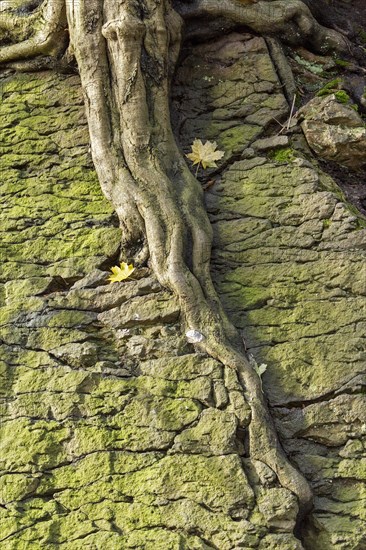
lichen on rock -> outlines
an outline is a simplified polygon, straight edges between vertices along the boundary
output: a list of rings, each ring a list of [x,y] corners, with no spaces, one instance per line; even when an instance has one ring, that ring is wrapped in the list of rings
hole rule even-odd
[[[110,206],[103,199],[88,155],[88,141],[77,76],[11,75],[3,84],[1,159],[5,200],[3,252],[8,261],[2,264],[1,338],[2,416],[1,537],[4,550],[24,548],[122,548],[171,549],[244,548],[299,550],[304,546],[293,534],[298,505],[292,493],[279,486],[274,472],[265,463],[248,458],[246,431],[252,415],[235,372],[211,357],[195,352],[180,328],[178,303],[146,269],[136,279],[108,286],[108,267],[115,264],[121,236]],[[295,158],[281,163],[267,156],[268,148],[259,146],[275,118],[287,115],[289,109],[263,39],[242,33],[229,36],[230,56],[222,41],[189,46],[175,81],[175,98],[185,95],[180,140],[186,148],[195,136],[215,140],[227,151],[224,170],[205,194],[215,236],[213,262],[214,279],[226,307],[239,329],[245,329],[246,346],[258,362],[269,365],[262,378],[285,449],[314,487],[316,508],[301,533],[306,548],[356,548],[364,545],[364,473],[361,460],[364,452],[363,388],[365,323],[364,230],[363,220],[350,211],[335,184],[308,161],[294,139]]]

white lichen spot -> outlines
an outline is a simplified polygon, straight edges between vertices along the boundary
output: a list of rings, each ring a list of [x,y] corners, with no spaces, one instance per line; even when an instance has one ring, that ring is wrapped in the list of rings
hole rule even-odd
[[[189,330],[186,332],[186,336],[189,343],[193,343],[193,344],[202,342],[205,338],[203,334],[196,330]]]
[[[128,337],[130,333],[130,330],[128,329],[119,329],[121,330],[117,330],[116,333],[117,338],[121,339],[124,338]]]

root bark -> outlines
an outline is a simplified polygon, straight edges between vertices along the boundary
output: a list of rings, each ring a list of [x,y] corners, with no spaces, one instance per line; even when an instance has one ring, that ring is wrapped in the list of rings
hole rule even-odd
[[[275,471],[281,484],[296,494],[303,509],[307,509],[311,501],[311,493],[307,482],[289,463],[280,446],[262,392],[260,379],[249,363],[239,343],[239,336],[227,317],[213,286],[209,270],[212,238],[211,227],[204,207],[201,187],[189,171],[175,142],[170,124],[169,101],[169,79],[180,39],[181,19],[167,1],[144,0],[142,13],[127,2],[119,6],[112,0],[78,1],[68,3],[68,17],[71,39],[74,46],[85,96],[95,166],[104,192],[112,201],[123,223],[132,215],[135,241],[146,237],[151,265],[161,284],[171,289],[179,298],[186,328],[200,332],[204,338],[197,347],[236,371],[253,414],[249,428],[251,457],[264,462]],[[96,22],[91,31],[88,24],[92,20]]]
[[[40,55],[45,56],[56,56],[63,52],[68,41],[66,19],[65,0],[46,0],[36,12],[32,13],[27,17],[14,14],[5,10],[1,15],[0,20],[0,39],[12,42],[11,44],[0,47],[0,63],[8,63],[14,61],[32,58]]]
[[[215,2],[211,0],[194,0],[189,2],[176,0],[176,8],[183,18],[189,20],[202,18],[206,24],[208,16],[212,20],[218,19],[231,21],[234,26],[243,25],[261,34],[278,37],[283,41],[293,45],[306,44],[318,53],[322,53],[334,51],[346,51],[348,47],[348,41],[344,36],[335,30],[323,27],[312,15],[306,4],[301,0],[266,0],[255,2],[240,0],[222,0]]]

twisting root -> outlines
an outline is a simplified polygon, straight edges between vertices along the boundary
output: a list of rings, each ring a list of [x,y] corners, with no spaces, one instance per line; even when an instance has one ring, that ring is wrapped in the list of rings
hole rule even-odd
[[[95,166],[104,192],[114,205],[121,219],[132,216],[133,223],[137,223],[137,239],[141,239],[141,221],[147,239],[152,267],[162,285],[170,288],[179,298],[186,327],[200,332],[206,337],[198,347],[228,366],[236,370],[252,412],[250,427],[250,456],[266,463],[275,471],[281,484],[297,495],[301,507],[307,510],[311,501],[311,492],[305,479],[290,465],[281,448],[262,393],[260,379],[252,368],[239,344],[239,335],[226,316],[212,283],[209,270],[212,236],[212,230],[203,204],[202,189],[187,167],[175,142],[170,124],[169,101],[169,76],[177,56],[180,39],[181,19],[172,9],[168,0],[145,0],[117,3],[113,0],[73,0],[66,5],[71,38],[78,64],[84,92]]]
[[[33,58],[39,55],[57,56],[65,50],[68,40],[66,16],[65,4],[65,0],[46,0],[37,11],[33,12],[28,17],[18,16],[8,12],[3,12],[0,18],[0,32],[2,29],[6,39],[10,39],[14,43],[0,48],[0,63],[8,63],[14,61]]]
[[[282,40],[292,45],[308,44],[317,52],[322,53],[330,51],[346,51],[348,47],[348,41],[340,32],[321,26],[312,15],[308,7],[300,0],[260,0],[254,3],[248,3],[237,0],[222,0],[218,1],[206,0],[195,0],[188,2],[180,0],[176,0],[176,7],[183,19],[188,20],[202,17],[207,24],[207,18],[226,20],[232,22],[235,26],[244,25],[261,34],[278,37]]]

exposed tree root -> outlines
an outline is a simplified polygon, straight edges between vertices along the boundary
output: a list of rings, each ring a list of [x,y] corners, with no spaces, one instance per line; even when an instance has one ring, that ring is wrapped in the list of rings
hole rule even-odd
[[[211,227],[204,207],[201,188],[188,169],[177,147],[171,130],[168,98],[170,65],[180,39],[181,20],[167,2],[148,0],[142,3],[142,14],[131,5],[118,6],[111,0],[103,1],[76,1],[67,5],[71,39],[74,46],[85,96],[95,166],[104,191],[114,204],[123,223],[131,221],[133,231],[139,230],[138,239],[146,233],[151,265],[161,284],[171,289],[179,298],[187,329],[196,330],[205,337],[198,347],[237,371],[252,412],[250,427],[250,456],[265,463],[275,471],[281,484],[296,494],[302,507],[307,509],[311,501],[311,492],[305,479],[291,466],[280,447],[262,392],[260,379],[250,365],[239,344],[239,336],[225,314],[213,286],[209,270],[212,235]],[[91,33],[88,25],[91,20],[96,22]]]
[[[260,378],[250,365],[240,342],[240,337],[223,310],[210,276],[210,263],[212,231],[203,203],[202,189],[189,170],[175,142],[170,123],[169,100],[169,81],[177,59],[181,40],[182,20],[168,0],[145,0],[117,2],[113,0],[66,0],[66,12],[71,41],[78,65],[85,99],[94,163],[103,192],[112,203],[121,221],[124,248],[137,264],[148,260],[161,284],[171,289],[179,298],[186,328],[198,331],[204,337],[197,347],[236,371],[252,413],[249,429],[251,458],[262,461],[275,471],[281,485],[296,494],[302,510],[307,510],[311,502],[311,490],[302,475],[293,468],[281,449],[262,391]],[[337,33],[322,28],[312,17],[307,7],[298,0],[264,1],[252,6],[245,6],[237,0],[198,0],[188,3],[180,2],[178,7],[185,18],[201,16],[223,17],[246,25],[258,32],[289,33],[288,40],[304,38],[318,48],[343,48],[344,42]],[[0,49],[0,63],[40,55],[58,55],[61,36],[65,31],[65,0],[47,0],[32,18],[37,17],[36,29],[30,38]],[[10,18],[4,26],[7,33],[11,31]]]
[[[211,0],[195,0],[191,1],[175,0],[177,10],[185,20],[201,18],[222,19],[232,21],[234,26],[244,25],[261,34],[278,37],[285,42],[294,45],[307,44],[315,51],[321,53],[332,51],[345,51],[348,47],[348,40],[337,31],[321,26],[312,15],[308,7],[300,0],[263,0],[253,3],[237,0],[222,0],[215,2]]]
[[[64,52],[68,39],[66,21],[65,4],[65,0],[47,0],[36,12],[32,12],[28,17],[17,15],[11,12],[5,11],[1,14],[0,21],[0,32],[3,31],[0,37],[4,40],[14,42],[0,48],[0,63],[16,61],[35,57],[39,55],[50,56],[55,56]]]

